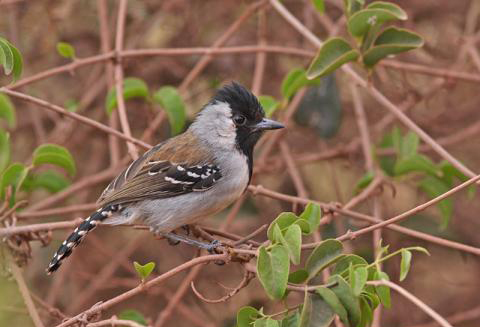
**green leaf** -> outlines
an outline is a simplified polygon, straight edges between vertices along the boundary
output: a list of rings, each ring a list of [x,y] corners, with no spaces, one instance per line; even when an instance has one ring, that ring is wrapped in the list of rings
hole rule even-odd
[[[282,80],[281,90],[283,97],[287,99],[291,98],[299,89],[309,84],[309,80],[306,77],[306,73],[304,69],[294,69],[288,73],[286,77]]]
[[[252,323],[256,320],[258,316],[260,316],[258,310],[250,306],[245,306],[240,309],[237,314],[237,327],[252,327]]]
[[[334,313],[330,306],[324,301],[320,295],[316,294],[309,294],[307,291],[305,294],[305,298],[301,314],[300,319],[299,327],[328,327],[334,318]]]
[[[294,224],[299,226],[303,234],[307,235],[311,233],[311,226],[308,221],[301,219],[297,219],[294,223]]]
[[[411,251],[416,251],[424,253],[428,255],[429,257],[430,255],[430,254],[427,249],[424,248],[419,246],[414,246],[416,247],[409,247],[408,250]]]
[[[463,182],[469,179],[468,178],[468,177],[456,168],[451,164],[445,160],[442,160],[437,166],[437,167],[440,172],[442,180],[450,187],[454,186],[453,185],[453,179],[456,178]]]
[[[410,269],[411,263],[412,254],[410,251],[403,249],[401,252],[401,257],[400,276],[400,281],[403,281],[406,277]]]
[[[289,274],[288,281],[289,283],[300,284],[304,283],[308,278],[308,273],[307,271],[303,269],[299,269],[299,270],[292,272]]]
[[[293,264],[298,265],[300,262],[301,249],[302,237],[302,232],[299,226],[295,224],[289,226],[284,235],[283,239],[285,243],[281,242],[287,249],[291,260]]]
[[[142,280],[143,282],[149,276],[155,267],[155,263],[154,262],[150,262],[144,265],[142,265],[135,261],[134,263],[134,267],[138,275]]]
[[[121,320],[128,320],[133,321],[141,325],[145,326],[149,325],[148,324],[143,314],[136,310],[130,309],[128,309],[121,312],[118,317]]]
[[[408,15],[406,13],[402,8],[395,4],[390,2],[377,1],[370,3],[367,7],[367,9],[381,9],[386,10],[396,15],[399,20],[406,20],[408,19]]]
[[[353,254],[348,254],[339,260],[332,272],[333,275],[337,274],[341,274],[349,268],[350,264],[354,267],[361,265],[368,265],[367,261],[363,258],[357,255]]]
[[[438,170],[435,164],[427,157],[421,154],[416,153],[408,157],[399,158],[395,164],[394,168],[395,176],[398,176],[413,172],[424,172],[433,176],[438,176]]]
[[[370,302],[371,306],[373,309],[377,308],[380,303],[380,300],[378,296],[375,292],[375,287],[370,285],[367,285],[366,290],[369,290],[364,292],[361,295],[361,297],[365,298]]]
[[[310,203],[309,203],[305,208],[301,215],[300,214],[300,219],[307,221],[310,227],[308,232],[304,233],[308,235],[312,233],[317,229],[320,224],[321,217],[322,213],[320,206],[318,204]]]
[[[282,299],[285,293],[287,285],[289,272],[289,258],[288,253],[284,246],[280,245],[274,245],[268,252],[264,246],[259,247],[259,255],[257,261],[257,269],[258,277],[268,296],[273,299]]]
[[[357,193],[359,192],[368,186],[373,180],[375,176],[375,172],[373,171],[368,171],[367,173],[363,175],[357,183],[355,187],[355,193]]]
[[[346,16],[349,17],[356,12],[363,8],[364,4],[365,4],[365,0],[344,0],[345,10]]]
[[[266,321],[265,327],[279,327],[279,323],[278,321],[271,318],[267,318]]]
[[[402,139],[400,131],[398,127],[394,127],[390,133],[385,134],[382,140],[379,145],[380,148],[388,148],[393,147],[398,155],[399,154]],[[387,175],[391,176],[395,175],[394,171],[395,161],[396,163],[395,157],[391,156],[383,156],[379,158],[379,162],[381,167]]]
[[[371,48],[364,53],[363,58],[364,64],[368,67],[372,67],[380,60],[390,55],[391,55],[407,51],[423,46],[424,42],[421,36],[411,31],[404,29],[400,29],[393,27],[389,27],[379,34]]]
[[[43,144],[35,149],[32,162],[34,166],[38,166],[44,164],[52,164],[64,168],[71,176],[75,175],[76,171],[75,161],[69,151],[64,147],[58,145],[52,144]]]
[[[131,78],[125,78],[123,82],[123,97],[125,101],[132,98],[141,98],[148,99],[149,93],[148,88],[145,82],[139,78],[135,78],[129,77]],[[112,110],[117,107],[117,103],[116,90],[114,86],[108,93],[106,98],[105,107],[108,114],[111,114]]]
[[[354,295],[353,291],[348,284],[343,278],[338,275],[332,275],[330,282],[336,281],[337,285],[331,288],[342,304],[346,310],[348,314],[348,320],[352,326],[356,326],[360,322],[361,316],[361,312],[358,297]]]
[[[261,105],[265,112],[266,117],[271,117],[276,110],[277,110],[279,106],[279,102],[276,100],[271,96],[266,95],[262,95],[258,97],[258,99]]]
[[[332,72],[344,64],[348,62],[357,60],[360,55],[358,51],[352,48],[350,44],[344,38],[335,37],[327,40],[322,46],[308,68],[306,75],[308,79],[312,79],[330,74]]]
[[[17,81],[20,77],[22,73],[23,67],[23,59],[21,54],[18,49],[8,42],[9,45],[13,55],[13,62],[14,60],[13,67],[13,82]]]
[[[5,75],[9,75],[12,73],[14,66],[14,55],[11,48],[10,43],[5,39],[0,37],[0,63],[3,67],[3,68]]]
[[[294,313],[284,318],[281,323],[281,327],[298,327],[300,322],[300,314],[298,310],[297,309]]]
[[[373,320],[373,312],[367,300],[363,297],[361,297],[360,300],[361,316],[361,320],[358,326],[359,327],[363,327],[370,326]]]
[[[70,44],[65,42],[58,42],[56,46],[57,52],[63,57],[73,59],[75,58],[75,51],[74,47]]]
[[[375,288],[376,292],[379,297],[381,302],[386,308],[390,308],[391,306],[390,288],[388,286],[382,285],[378,285],[380,286],[375,286]],[[387,280],[388,282],[389,278],[388,275],[384,272],[380,271],[376,271],[374,275],[374,280]]]
[[[163,86],[156,92],[153,97],[155,102],[161,105],[166,112],[168,116],[172,135],[176,135],[182,132],[185,125],[186,117],[185,106],[181,97],[176,88],[171,86]]]
[[[13,105],[8,96],[2,93],[0,93],[0,118],[4,118],[7,122],[10,128],[14,128],[16,124],[16,120],[15,109]]]
[[[364,37],[370,29],[375,26],[378,26],[386,22],[394,20],[407,20],[407,14],[399,7],[392,4],[391,8],[395,7],[393,11],[386,7],[388,6],[380,6],[376,7],[369,6],[365,9],[359,11],[352,15],[348,20],[348,29],[352,36],[357,37]]]
[[[2,173],[0,181],[0,198],[4,199],[5,197],[6,188],[11,185],[12,187],[12,193],[10,201],[10,207],[15,203],[16,194],[20,188],[28,173],[29,169],[21,163],[13,163]]]
[[[406,158],[414,155],[417,154],[418,147],[419,143],[419,138],[416,134],[412,132],[408,132],[405,137],[403,137],[400,147],[400,151],[399,156],[402,158]]]
[[[309,279],[313,278],[321,271],[330,265],[341,259],[345,255],[342,255],[343,247],[342,243],[334,239],[329,239],[322,242],[315,248],[307,259],[305,267],[309,274]]]
[[[9,141],[10,136],[8,132],[7,132],[2,129],[0,129],[0,173],[7,167],[10,161],[11,152],[10,147],[10,139]]]
[[[442,179],[435,177],[431,176],[427,176],[419,183],[419,187],[432,198],[438,197],[449,190],[449,188]],[[440,210],[442,218],[441,227],[443,229],[447,227],[453,212],[453,200],[449,197],[438,202],[436,206]]]
[[[334,292],[328,288],[324,287],[321,286],[316,289],[316,291],[322,298],[332,309],[339,317],[341,320],[345,325],[345,326],[349,327],[348,314],[346,310]]]
[[[270,241],[274,242],[274,237],[273,233],[275,225],[278,225],[281,231],[286,229],[295,222],[298,218],[294,213],[288,212],[283,212],[271,223],[267,231],[267,235]]]
[[[59,174],[56,171],[48,170],[35,175],[29,174],[25,180],[22,187],[23,190],[30,191],[41,188],[45,189],[51,193],[56,193],[64,189],[70,185],[70,181],[63,176]]]
[[[354,279],[350,280],[351,285],[354,295],[359,296],[363,290],[366,284],[368,277],[368,272],[366,267],[362,266],[358,267],[353,270],[353,278]]]
[[[254,327],[266,327],[267,323],[267,319],[270,319],[266,317],[263,318],[261,318],[254,321],[253,326]]]
[[[314,6],[318,12],[323,13],[325,12],[325,7],[324,0],[312,0],[312,2]]]

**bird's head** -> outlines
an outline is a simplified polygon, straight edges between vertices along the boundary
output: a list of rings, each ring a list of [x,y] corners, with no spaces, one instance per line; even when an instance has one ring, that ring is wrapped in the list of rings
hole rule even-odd
[[[193,131],[201,138],[207,141],[210,145],[228,150],[234,148],[244,153],[251,160],[254,147],[264,131],[283,128],[284,126],[278,122],[265,118],[265,113],[261,105],[255,95],[243,86],[235,82],[231,83],[220,88],[215,95],[199,114],[192,126]]]

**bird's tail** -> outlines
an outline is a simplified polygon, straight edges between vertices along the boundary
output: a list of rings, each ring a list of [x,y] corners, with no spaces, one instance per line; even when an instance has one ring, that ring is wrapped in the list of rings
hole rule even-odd
[[[97,225],[99,223],[108,218],[112,216],[112,214],[120,210],[120,205],[108,205],[99,209],[83,221],[68,237],[62,244],[54,255],[46,270],[48,274],[50,274],[58,269],[62,263],[62,261],[72,253],[73,248],[79,245],[87,233],[94,229]]]

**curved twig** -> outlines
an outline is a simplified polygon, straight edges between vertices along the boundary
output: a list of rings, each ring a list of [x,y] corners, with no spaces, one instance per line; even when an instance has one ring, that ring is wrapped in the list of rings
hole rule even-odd
[[[255,275],[246,269],[244,269],[244,274],[242,279],[240,283],[227,294],[222,297],[218,299],[208,299],[203,296],[196,288],[193,281],[190,284],[191,288],[195,295],[203,301],[209,303],[220,303],[225,302],[235,295],[242,289],[248,285],[251,279],[253,279]]]
[[[436,312],[426,304],[415,296],[400,286],[392,282],[385,280],[378,281],[373,281],[367,282],[367,284],[376,286],[383,285],[387,286],[393,289],[402,295],[413,303],[432,318],[443,327],[452,327],[452,325]]]

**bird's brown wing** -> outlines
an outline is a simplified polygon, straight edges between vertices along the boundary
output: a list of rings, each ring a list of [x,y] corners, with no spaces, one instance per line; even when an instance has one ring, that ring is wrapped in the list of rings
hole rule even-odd
[[[137,159],[110,183],[100,197],[99,201],[102,205],[131,203],[147,199],[166,198],[197,191],[204,191],[210,188],[222,177],[220,170],[215,164],[214,158],[205,147],[199,146],[187,131],[174,139],[170,139],[156,146]]]

